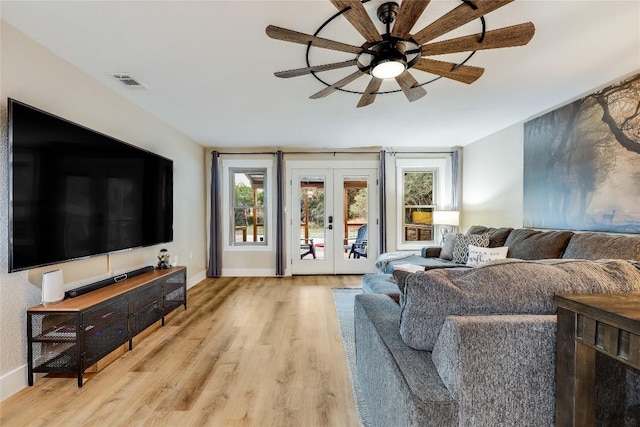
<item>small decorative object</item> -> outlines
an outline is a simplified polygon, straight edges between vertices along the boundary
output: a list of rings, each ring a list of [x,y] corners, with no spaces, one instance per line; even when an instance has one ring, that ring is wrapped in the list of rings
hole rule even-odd
[[[167,269],[171,268],[170,259],[170,255],[168,250],[163,248],[159,252],[157,257],[158,259],[157,269]]]

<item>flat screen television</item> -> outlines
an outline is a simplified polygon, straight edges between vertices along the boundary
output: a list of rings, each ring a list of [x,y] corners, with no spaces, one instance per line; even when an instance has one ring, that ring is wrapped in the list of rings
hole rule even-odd
[[[173,164],[171,160],[115,139],[15,100],[9,98],[8,111],[9,176],[9,272],[16,271],[129,249],[173,241]]]

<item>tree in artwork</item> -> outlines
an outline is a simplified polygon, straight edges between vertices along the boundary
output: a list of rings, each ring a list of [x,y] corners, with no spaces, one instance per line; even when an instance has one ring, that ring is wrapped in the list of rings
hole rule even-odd
[[[605,88],[526,123],[524,137],[524,225],[539,228],[562,228],[582,230],[613,231],[629,233],[640,233],[640,74]]]

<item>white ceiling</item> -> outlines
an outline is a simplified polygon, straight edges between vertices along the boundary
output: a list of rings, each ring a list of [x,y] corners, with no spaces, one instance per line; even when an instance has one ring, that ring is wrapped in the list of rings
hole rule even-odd
[[[378,96],[374,105],[356,109],[360,95],[338,92],[317,101],[308,97],[326,87],[310,75],[287,79],[275,78],[274,71],[305,67],[305,46],[269,39],[264,28],[270,24],[311,34],[338,10],[327,0],[281,1],[1,1],[0,15],[5,20],[41,44],[203,146],[228,147],[316,147],[333,149],[355,147],[446,147],[471,143],[499,130],[532,117],[640,69],[640,1],[588,0],[518,0],[485,16],[488,30],[530,21],[537,27],[533,40],[524,47],[478,51],[467,64],[486,68],[483,76],[472,85],[441,79],[425,86],[428,95],[410,104],[401,92]],[[358,46],[365,41],[341,16],[326,27],[319,36]],[[432,0],[414,31],[459,4],[461,0]],[[106,74],[113,72],[128,72],[149,88],[145,91],[123,88]],[[347,60],[348,54],[312,48],[312,65]],[[443,38],[479,32],[479,21],[475,21]],[[356,70],[345,69],[320,74],[332,83]],[[435,77],[414,69],[413,74],[421,83]],[[365,5],[372,15],[383,0],[372,0]],[[368,79],[352,84],[355,89],[362,90]]]

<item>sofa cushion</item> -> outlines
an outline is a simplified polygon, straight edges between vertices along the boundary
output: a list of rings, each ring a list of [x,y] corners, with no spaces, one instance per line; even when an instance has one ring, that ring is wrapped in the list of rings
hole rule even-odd
[[[392,295],[394,294],[399,295],[400,291],[393,279],[391,274],[376,274],[372,273],[363,275],[362,282],[363,293],[371,293]]]
[[[610,235],[612,234],[594,233],[577,233],[572,236],[564,253],[563,258],[584,259],[612,259],[635,260],[640,261],[640,236]]]
[[[550,231],[546,232],[529,229],[516,229],[511,232],[503,245],[509,247],[508,257],[529,260],[554,259],[562,258],[565,250],[573,234],[571,231]]]
[[[401,296],[404,292],[406,281],[410,274],[412,274],[413,273],[407,271],[401,270],[394,270],[393,274],[393,278],[401,294]]]
[[[489,243],[489,239],[488,234],[476,235],[466,235],[459,233],[456,235],[453,252],[452,261],[456,263],[465,264],[467,261],[468,256],[469,246],[472,245],[480,247],[487,247]]]
[[[552,260],[530,261],[508,259],[469,269],[442,269],[410,274],[406,281],[401,318],[400,332],[406,344],[416,349],[431,351],[446,317],[452,315],[525,314],[553,314],[556,310],[552,300],[553,295],[565,293],[613,293],[640,292],[640,271],[630,263],[622,260]]]
[[[470,227],[466,234],[469,235],[474,235],[489,234],[489,243],[488,247],[499,247],[504,246],[507,238],[513,229],[509,227],[493,228],[479,225],[475,225]]]
[[[482,247],[478,247],[470,244],[468,258],[466,264],[467,266],[476,267],[487,263],[494,260],[505,259],[507,256],[508,251],[508,247],[498,247],[494,248]]]

